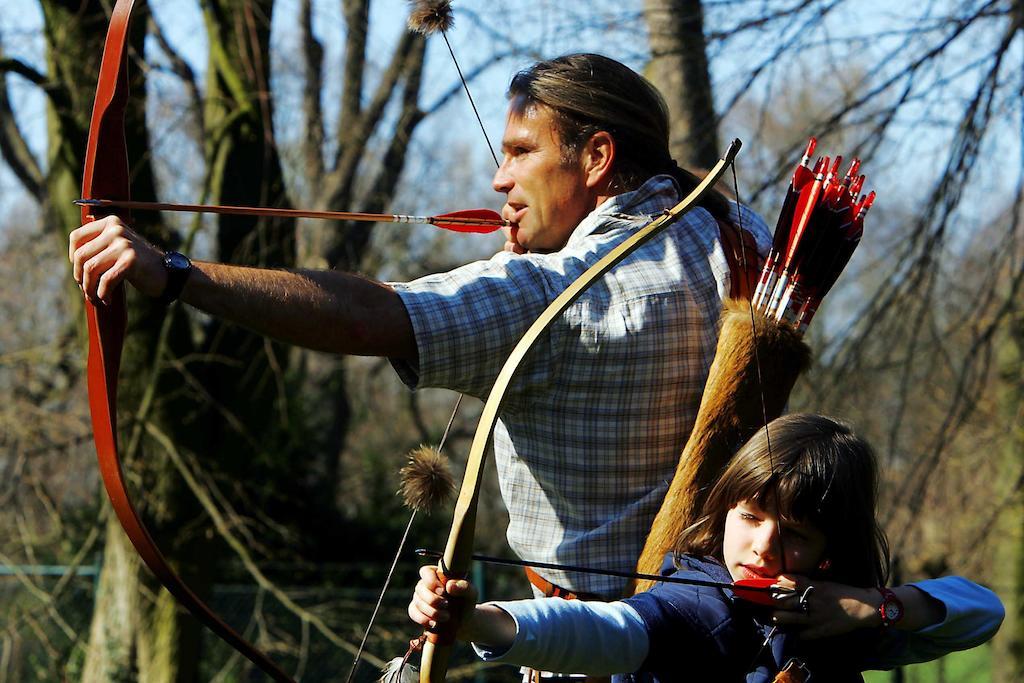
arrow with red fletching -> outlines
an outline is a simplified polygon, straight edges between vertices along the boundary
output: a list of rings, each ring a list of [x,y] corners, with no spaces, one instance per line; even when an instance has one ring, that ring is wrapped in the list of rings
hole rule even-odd
[[[727,589],[731,590],[738,597],[752,603],[768,606],[777,606],[777,600],[796,594],[794,590],[777,584],[777,579],[769,577],[746,578],[728,582],[689,578],[671,575],[652,574],[593,568],[562,564],[539,562],[492,556],[474,553],[470,556],[472,560],[488,564],[556,570],[625,578],[650,580],[659,582]],[[443,553],[421,548],[414,552],[419,556],[437,560],[442,573],[449,574],[443,560]]]
[[[110,208],[123,208],[138,210],[264,216],[288,218],[306,218],[349,221],[430,224],[443,229],[465,233],[489,233],[511,224],[494,211],[486,209],[475,209],[461,210],[433,216],[331,211],[319,211],[279,208],[182,204],[100,199],[76,199],[75,204],[99,209]]]
[[[822,299],[836,281],[858,245],[862,235],[864,217],[876,197],[874,191],[860,196],[866,177],[859,174],[861,162],[855,158],[845,174],[841,174],[842,156],[819,158],[812,168],[808,163],[818,141],[811,137],[803,158],[796,168],[784,201],[768,258],[752,303],[769,317],[791,323],[801,332],[805,330]]]
[[[809,163],[817,144],[817,139],[811,136],[801,161],[796,167],[781,210],[770,250],[759,282],[752,300],[755,306],[759,305],[764,297],[771,293],[777,275],[775,264],[787,250],[789,231],[796,209],[802,189],[814,179],[814,173],[811,169]]]

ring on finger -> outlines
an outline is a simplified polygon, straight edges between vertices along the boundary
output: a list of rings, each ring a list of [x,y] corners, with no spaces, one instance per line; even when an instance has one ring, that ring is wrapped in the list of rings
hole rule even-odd
[[[809,598],[814,590],[814,586],[810,584],[800,595],[798,604],[801,611],[805,613],[809,612]]]

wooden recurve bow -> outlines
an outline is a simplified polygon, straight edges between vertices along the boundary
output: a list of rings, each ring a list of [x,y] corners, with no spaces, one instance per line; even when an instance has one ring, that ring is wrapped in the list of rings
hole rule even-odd
[[[125,293],[123,283],[109,296],[109,304],[85,302],[89,334],[88,393],[95,443],[103,482],[118,519],[139,555],[163,586],[201,622],[279,683],[293,683],[293,679],[264,654],[225,623],[186,585],[169,565],[144,524],[129,496],[118,450],[116,407],[118,373],[127,323]],[[130,200],[130,176],[124,128],[124,114],[128,98],[128,31],[134,0],[116,0],[106,39],[88,138],[86,158],[81,196],[86,199]],[[116,209],[104,210],[83,206],[81,219],[84,224],[106,215],[117,214],[127,219],[127,212]]]

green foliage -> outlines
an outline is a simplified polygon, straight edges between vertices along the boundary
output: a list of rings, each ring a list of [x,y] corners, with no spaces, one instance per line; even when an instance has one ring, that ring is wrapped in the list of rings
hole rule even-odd
[[[904,683],[988,683],[993,680],[991,672],[992,660],[992,648],[989,644],[969,650],[954,653],[935,661],[903,667]],[[872,671],[865,674],[865,683],[892,683],[894,672]]]

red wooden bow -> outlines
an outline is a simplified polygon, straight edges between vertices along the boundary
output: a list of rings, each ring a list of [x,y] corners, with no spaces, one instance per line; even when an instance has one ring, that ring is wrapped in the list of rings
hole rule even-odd
[[[293,683],[293,679],[216,615],[172,570],[139,516],[127,493],[117,444],[116,406],[117,380],[127,320],[124,286],[120,285],[112,294],[108,304],[95,305],[87,300],[85,304],[89,330],[88,390],[94,437],[103,482],[118,519],[143,561],[167,590],[198,619],[277,682]],[[82,191],[83,198],[130,199],[128,158],[124,130],[124,116],[128,95],[128,32],[133,0],[116,0],[107,34],[88,139]],[[82,223],[95,220],[94,208],[82,207]]]

